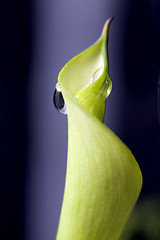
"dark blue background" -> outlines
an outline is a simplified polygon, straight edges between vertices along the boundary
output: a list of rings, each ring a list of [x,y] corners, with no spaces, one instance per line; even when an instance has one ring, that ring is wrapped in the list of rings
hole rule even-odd
[[[52,97],[58,73],[65,63],[71,58],[92,44],[99,36],[105,20],[113,15],[115,18],[111,25],[109,35],[109,53],[110,73],[113,83],[113,91],[107,101],[105,123],[129,146],[136,158],[142,170],[144,182],[141,197],[160,193],[159,180],[160,158],[160,127],[158,120],[157,88],[159,75],[160,61],[160,0],[127,0],[115,1],[83,0],[79,1],[69,0],[11,1],[5,1],[1,2],[0,14],[0,128],[0,239],[33,240],[50,240],[55,238],[63,195],[67,150],[67,117],[60,114],[53,108]]]

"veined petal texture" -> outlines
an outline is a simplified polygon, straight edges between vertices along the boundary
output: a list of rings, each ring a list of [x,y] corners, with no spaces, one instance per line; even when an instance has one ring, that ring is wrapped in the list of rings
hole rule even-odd
[[[68,119],[68,153],[66,178],[64,195],[59,225],[56,240],[117,240],[120,235],[135,204],[140,192],[142,184],[142,176],[138,165],[133,155],[126,145],[110,130],[103,124],[104,113],[105,109],[105,102],[112,89],[112,84],[108,72],[107,46],[108,34],[108,29],[111,18],[105,24],[101,35],[97,42],[89,48],[68,62],[60,72],[58,81],[61,85],[62,93],[66,104]]]

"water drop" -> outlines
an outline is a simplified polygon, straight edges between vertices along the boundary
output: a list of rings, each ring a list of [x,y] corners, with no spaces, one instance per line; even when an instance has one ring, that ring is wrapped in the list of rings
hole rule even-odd
[[[109,77],[107,78],[109,79],[106,79],[105,84],[106,96],[107,98],[110,94],[112,89],[112,83]]]
[[[53,96],[53,102],[55,107],[59,112],[63,114],[67,114],[66,107],[63,96],[61,91],[61,87],[59,83],[57,83],[55,89]]]
[[[95,71],[93,75],[92,82],[94,82],[102,75],[104,68],[105,67],[101,67],[99,68]]]

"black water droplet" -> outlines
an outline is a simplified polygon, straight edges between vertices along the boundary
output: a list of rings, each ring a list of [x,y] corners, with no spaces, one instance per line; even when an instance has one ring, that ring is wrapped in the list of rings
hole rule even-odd
[[[53,97],[53,102],[55,107],[59,112],[63,114],[67,114],[66,109],[66,108],[63,96],[59,88],[57,87],[54,92]]]

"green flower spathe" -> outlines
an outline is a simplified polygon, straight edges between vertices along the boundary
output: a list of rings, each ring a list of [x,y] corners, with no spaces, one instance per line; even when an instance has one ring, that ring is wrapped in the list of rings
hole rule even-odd
[[[101,35],[97,42],[89,48],[68,62],[61,71],[58,78],[66,105],[68,118],[68,153],[67,168],[65,188],[60,220],[56,240],[117,240],[119,237],[140,193],[142,182],[142,176],[138,165],[134,157],[131,152],[123,142],[110,130],[103,124],[106,97],[110,94],[112,86],[111,80],[108,74],[108,62],[107,51],[108,29],[111,18],[105,24]]]

